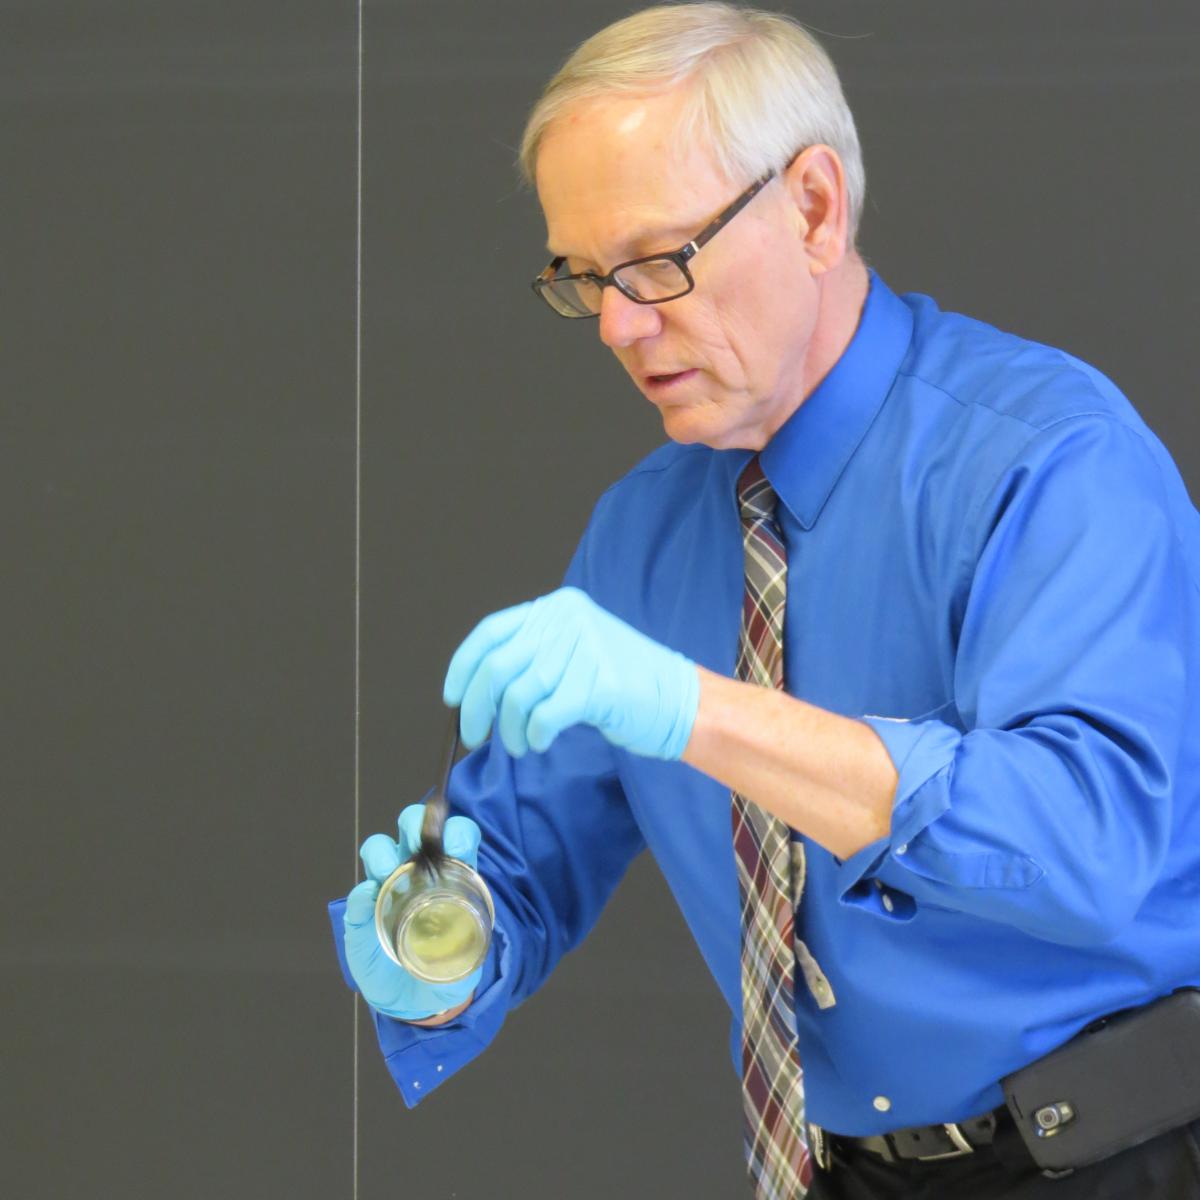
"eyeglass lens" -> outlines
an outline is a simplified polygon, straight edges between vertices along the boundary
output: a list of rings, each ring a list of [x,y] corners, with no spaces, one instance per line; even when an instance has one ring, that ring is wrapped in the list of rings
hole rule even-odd
[[[651,260],[622,268],[616,273],[616,279],[627,293],[640,300],[654,302],[674,298],[687,292],[690,286],[686,275],[674,260],[664,258]],[[600,311],[602,288],[589,278],[577,279],[558,279],[550,281],[543,290],[546,297],[557,310],[567,315],[591,315]]]

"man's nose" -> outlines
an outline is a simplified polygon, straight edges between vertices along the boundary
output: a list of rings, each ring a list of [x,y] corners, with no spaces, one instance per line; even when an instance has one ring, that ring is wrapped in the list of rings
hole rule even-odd
[[[599,329],[602,342],[613,350],[627,347],[639,339],[657,334],[661,327],[661,318],[656,305],[640,304],[628,298],[615,285],[603,289],[599,319]]]

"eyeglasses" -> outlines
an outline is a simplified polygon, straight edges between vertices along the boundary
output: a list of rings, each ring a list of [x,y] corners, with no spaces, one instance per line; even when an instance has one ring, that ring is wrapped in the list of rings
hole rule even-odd
[[[560,316],[571,318],[598,317],[604,288],[612,285],[630,299],[641,304],[659,304],[688,294],[696,286],[687,264],[777,173],[771,171],[756,181],[726,208],[692,240],[676,250],[634,259],[618,264],[605,276],[590,272],[562,275],[557,274],[566,260],[565,256],[556,256],[531,284],[534,291]]]

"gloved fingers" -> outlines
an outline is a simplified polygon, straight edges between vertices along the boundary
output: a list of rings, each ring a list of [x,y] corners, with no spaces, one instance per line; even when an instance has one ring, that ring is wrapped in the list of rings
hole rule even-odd
[[[542,651],[541,640],[536,630],[523,629],[520,633],[495,648],[480,662],[463,695],[461,710],[461,729],[464,742],[470,749],[482,744],[494,722],[503,695],[513,680],[522,674]]]
[[[367,879],[356,885],[348,894],[344,915],[344,924],[347,930],[370,926],[373,930],[375,907],[380,884],[372,879]]]
[[[494,613],[480,621],[455,652],[451,659],[443,685],[443,701],[450,707],[460,705],[467,688],[480,663],[492,649],[510,639],[522,625],[528,611],[534,602],[529,601]]]
[[[594,658],[576,652],[571,658],[557,688],[544,700],[535,706],[529,716],[526,732],[529,747],[536,752],[543,753],[563,730],[590,717],[590,709],[600,668]]]
[[[477,866],[477,853],[481,838],[481,832],[477,823],[470,818],[460,815],[448,816],[443,832],[443,845],[446,853],[452,857],[463,860],[473,867]],[[412,848],[405,857],[409,857],[419,848],[421,823],[424,815],[425,804],[415,804],[407,807],[400,815],[398,822],[402,849]]]
[[[399,866],[403,859],[396,842],[385,834],[380,833],[372,835],[365,840],[360,849],[360,856],[368,877],[380,884]]]
[[[479,825],[473,820],[465,816],[457,815],[448,818],[444,831],[444,847],[447,854],[466,863],[474,869],[478,867],[478,851],[481,839],[481,831]]]
[[[497,731],[507,751],[518,758],[529,750],[526,730],[531,711],[559,687],[576,641],[575,630],[569,630],[543,639],[532,659],[524,671],[511,680],[504,690],[498,709]]]
[[[344,919],[344,938],[346,961],[350,973],[365,1001],[374,1008],[392,1002],[398,982],[405,979],[404,971],[388,962],[374,927],[374,904],[379,885],[368,879],[356,886],[348,896]]]
[[[420,847],[422,827],[426,805],[422,803],[415,803],[407,806],[398,816],[399,847],[402,857],[401,861],[407,861]]]

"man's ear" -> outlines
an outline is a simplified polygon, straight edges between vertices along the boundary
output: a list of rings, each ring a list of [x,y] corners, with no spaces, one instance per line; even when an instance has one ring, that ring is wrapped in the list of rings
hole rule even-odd
[[[783,180],[791,201],[796,230],[811,261],[813,275],[822,274],[836,267],[845,255],[848,230],[848,207],[844,170],[839,156],[833,148],[822,143],[805,148],[784,173]]]

